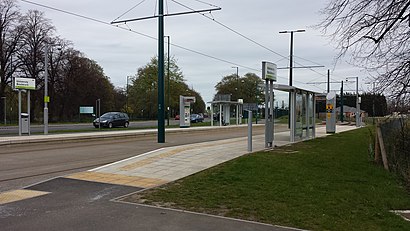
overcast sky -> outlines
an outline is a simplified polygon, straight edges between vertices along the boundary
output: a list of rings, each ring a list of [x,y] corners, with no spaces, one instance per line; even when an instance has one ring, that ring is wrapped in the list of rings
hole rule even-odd
[[[357,76],[361,77],[360,88],[365,90],[369,88],[365,83],[366,73],[342,61],[336,64],[334,59],[337,54],[335,47],[329,39],[324,37],[312,26],[319,22],[322,17],[319,12],[325,5],[327,0],[308,1],[304,0],[250,0],[246,1],[230,0],[223,1],[219,0],[165,0],[165,13],[188,11],[182,4],[196,10],[214,8],[213,4],[223,9],[205,15],[215,19],[214,21],[198,14],[191,14],[165,18],[165,35],[171,36],[171,43],[229,62],[224,62],[173,46],[170,53],[176,58],[188,85],[200,93],[206,102],[211,101],[215,93],[215,85],[225,76],[236,72],[235,66],[239,66],[239,75],[242,76],[249,72],[255,73],[261,77],[261,61],[275,62],[278,67],[288,67],[290,34],[278,34],[283,30],[305,29],[306,33],[294,33],[294,44],[295,66],[324,65],[324,68],[294,70],[294,86],[319,92],[326,92],[326,84],[312,85],[305,83],[326,81],[327,68],[331,70],[333,81],[342,81],[347,76]],[[133,75],[153,57],[157,55],[157,41],[133,32],[31,4],[19,0],[18,4],[23,12],[29,9],[35,9],[45,12],[45,16],[50,19],[57,30],[56,35],[73,42],[75,48],[100,64],[113,84],[118,87],[125,87],[127,76]],[[120,0],[112,1],[90,0],[31,0],[33,2],[110,23],[137,4],[142,3],[117,20],[122,20],[157,15],[156,0]],[[132,22],[118,25],[155,38],[158,38],[157,25],[157,18],[143,21]],[[215,22],[219,22],[274,51],[275,53],[253,43]],[[288,70],[278,70],[278,83],[288,84]],[[344,87],[348,90],[355,90],[355,84],[349,84]],[[332,90],[340,90],[340,84],[332,84]]]

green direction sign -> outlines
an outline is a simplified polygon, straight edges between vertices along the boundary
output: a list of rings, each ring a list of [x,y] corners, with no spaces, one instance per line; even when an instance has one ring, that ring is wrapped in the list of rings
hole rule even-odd
[[[276,64],[264,61],[262,63],[262,78],[266,80],[271,80],[275,82],[277,81],[277,66]]]
[[[19,89],[34,90],[36,89],[35,80],[34,78],[14,78],[14,83],[13,85],[14,89]]]

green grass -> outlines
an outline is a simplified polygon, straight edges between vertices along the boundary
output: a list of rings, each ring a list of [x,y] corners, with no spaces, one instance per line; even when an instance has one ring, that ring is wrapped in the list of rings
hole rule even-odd
[[[410,230],[410,223],[388,211],[394,209],[410,209],[410,197],[397,178],[371,162],[367,151],[369,132],[369,128],[362,128],[354,131],[331,136],[276,149],[270,152],[261,152],[247,155],[191,176],[155,189],[131,196],[124,200],[130,201],[143,200],[147,203],[165,205],[183,209],[257,221],[306,229],[319,230]]]

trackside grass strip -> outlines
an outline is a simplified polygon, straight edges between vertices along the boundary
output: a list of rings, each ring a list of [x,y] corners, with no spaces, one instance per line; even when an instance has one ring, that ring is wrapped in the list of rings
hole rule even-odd
[[[397,215],[393,214],[388,210],[410,209],[410,196],[404,187],[400,183],[398,178],[372,163],[367,151],[370,131],[368,127],[330,136],[275,149],[274,151],[253,153],[215,167],[167,185],[125,198],[126,201],[141,202],[157,205],[213,214],[305,229],[320,230],[410,230],[410,222],[406,221]]]

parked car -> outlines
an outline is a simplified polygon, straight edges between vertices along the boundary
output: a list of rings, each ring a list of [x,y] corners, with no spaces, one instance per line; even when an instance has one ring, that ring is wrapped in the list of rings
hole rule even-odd
[[[204,119],[203,116],[202,116],[198,114],[191,114],[190,119],[191,123],[203,122]]]
[[[127,128],[129,125],[129,118],[127,114],[126,113],[118,112],[108,112],[104,114],[99,118],[96,118],[93,122],[93,124],[95,128],[99,128],[99,125],[101,125],[101,127],[106,127],[110,128],[115,127],[119,127],[119,126]]]

